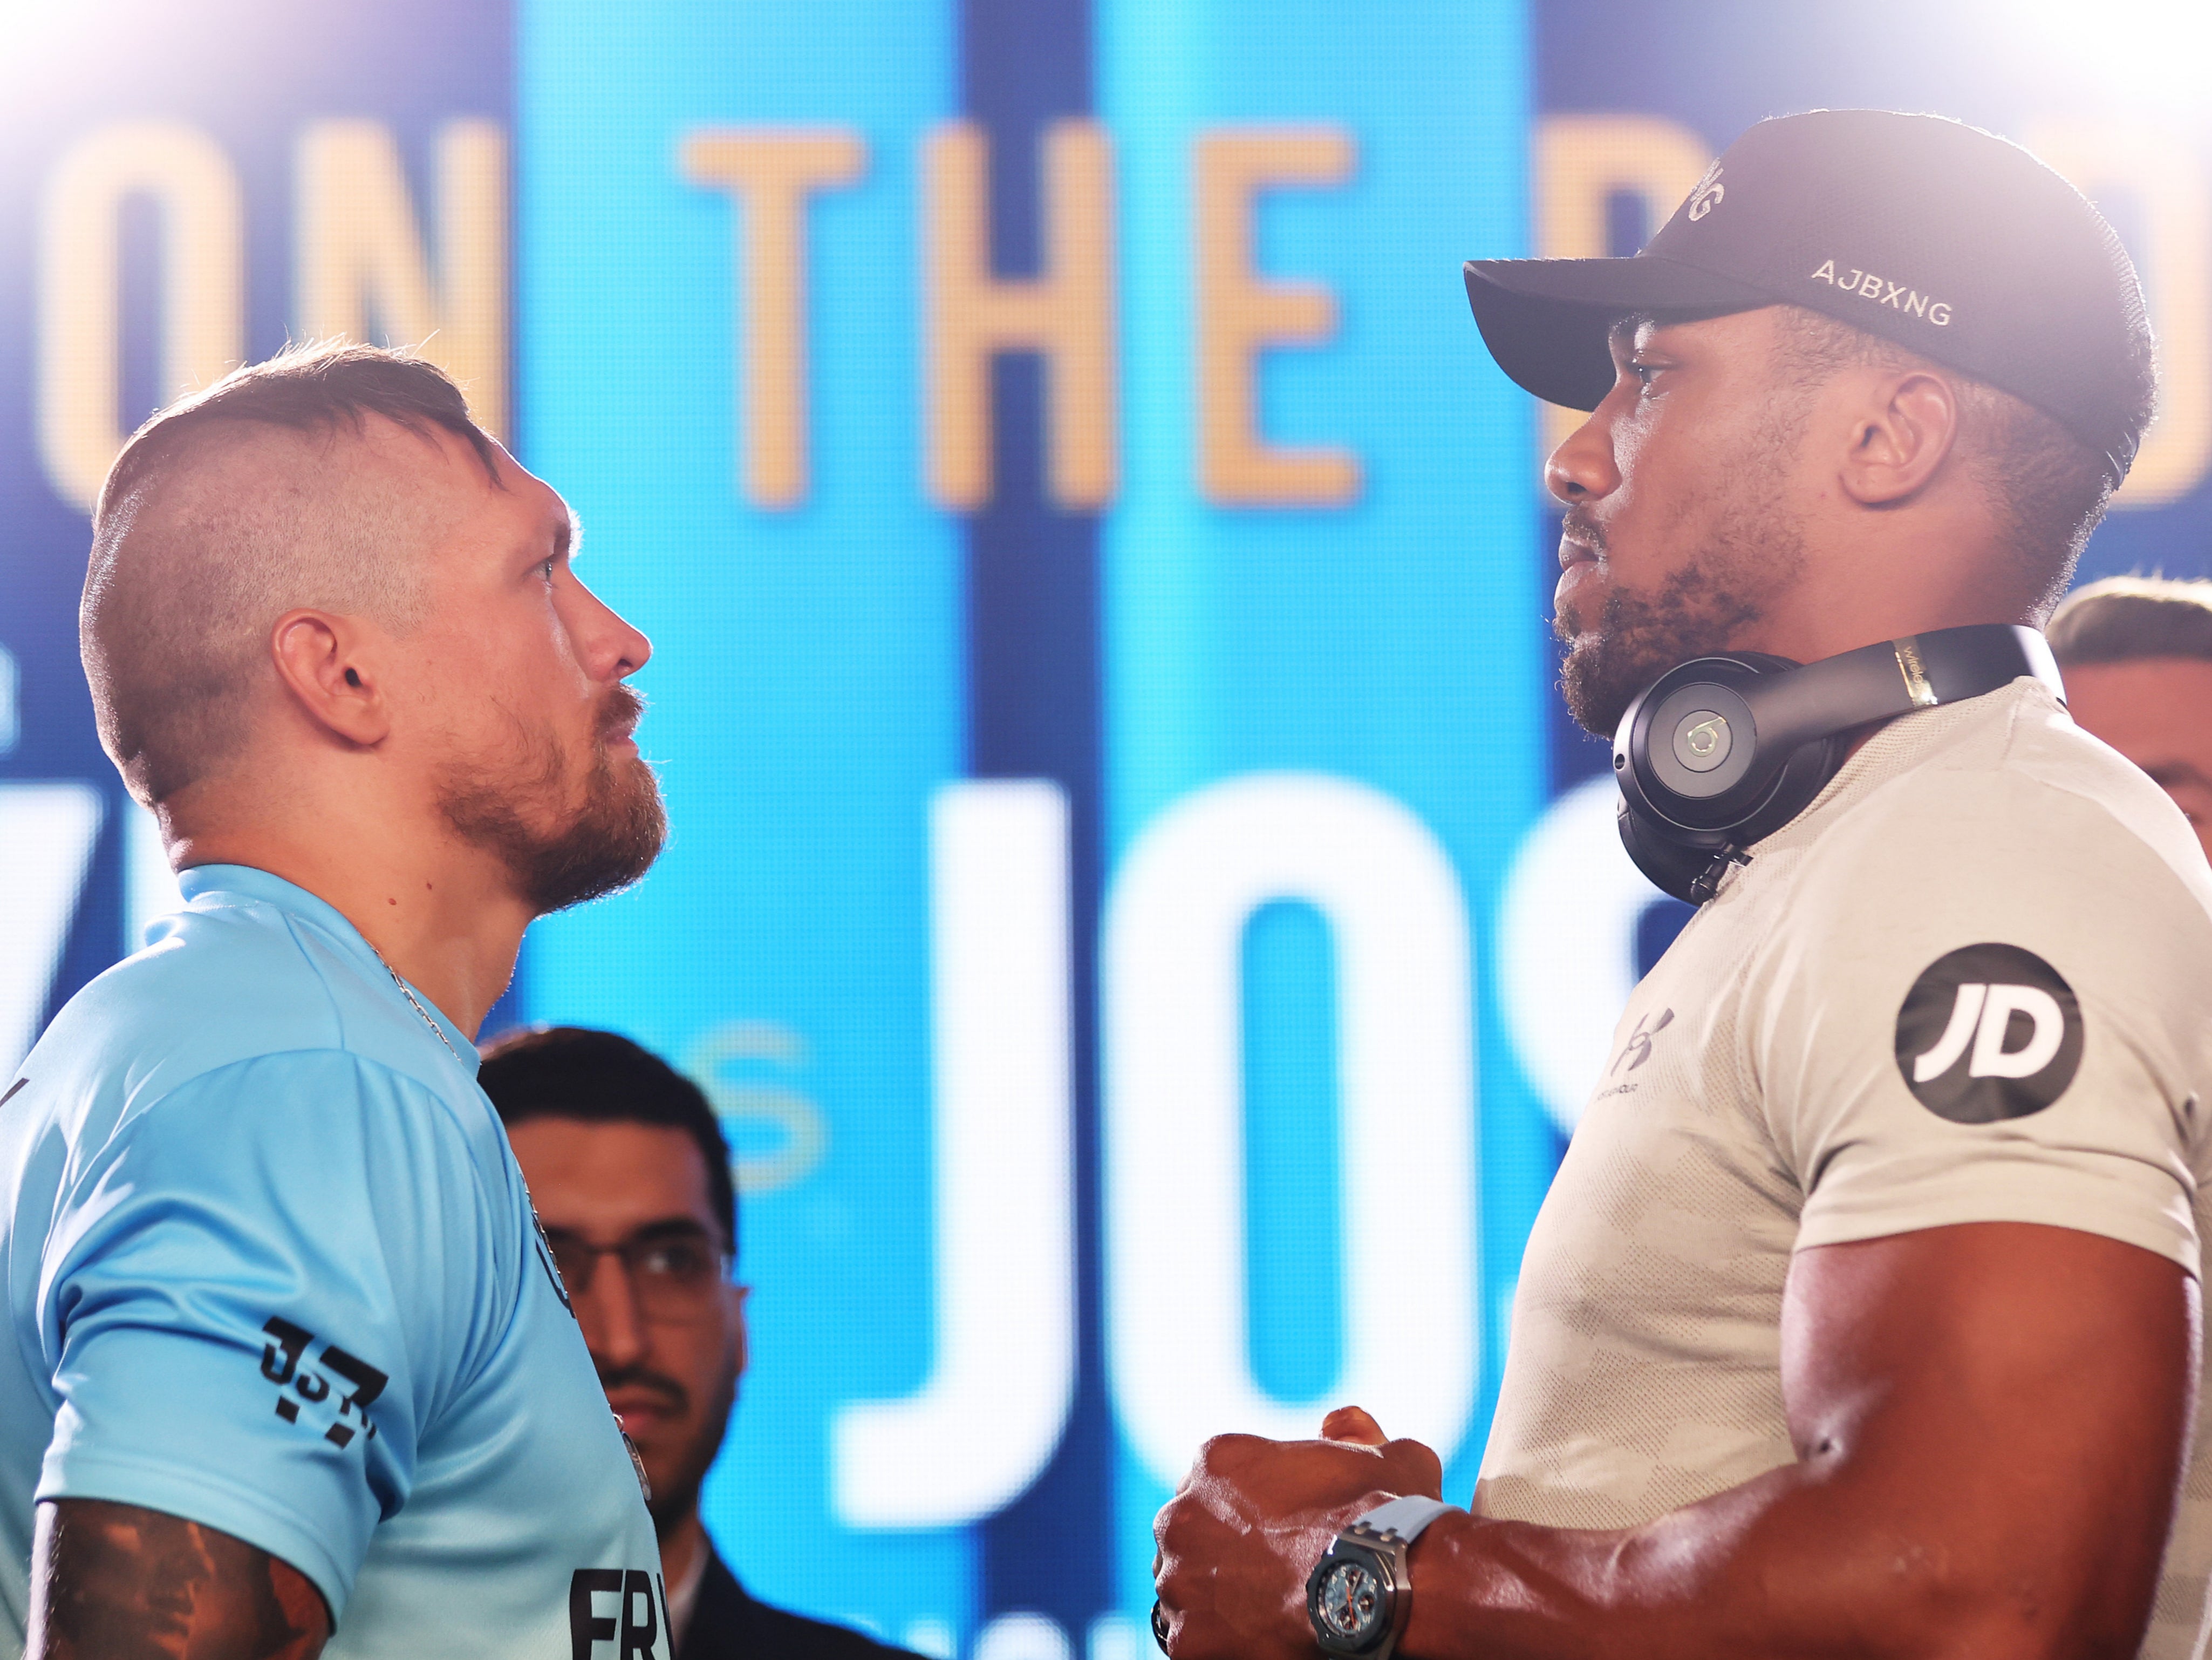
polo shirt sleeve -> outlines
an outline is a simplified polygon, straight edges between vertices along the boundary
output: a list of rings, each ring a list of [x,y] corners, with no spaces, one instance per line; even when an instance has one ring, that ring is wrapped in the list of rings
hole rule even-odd
[[[1892,798],[1826,838],[1749,970],[1745,1061],[1759,1080],[1772,1142],[1803,1195],[1800,1249],[1970,1222],[2027,1222],[2075,1228],[2140,1246],[2200,1272],[2193,1204],[2204,1157],[2202,1101],[2212,942],[2204,903],[2153,849],[2094,801],[2000,775],[1932,772],[1892,787]]]
[[[134,1104],[112,1138],[68,1185],[44,1255],[40,1336],[59,1406],[37,1498],[113,1500],[180,1516],[242,1539],[300,1569],[340,1613],[377,1523],[407,1504],[419,1440],[496,1341],[499,1286],[513,1291],[514,1264],[497,1262],[487,1203],[465,1138],[447,1104],[421,1083],[339,1051],[259,1056],[197,1078],[151,1104]]]

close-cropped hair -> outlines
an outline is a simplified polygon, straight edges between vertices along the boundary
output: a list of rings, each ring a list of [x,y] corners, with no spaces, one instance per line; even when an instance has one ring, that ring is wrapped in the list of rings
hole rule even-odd
[[[2118,483],[2105,454],[2070,432],[2051,415],[2019,398],[1948,368],[1923,359],[1888,340],[1804,307],[1784,307],[1784,374],[1808,386],[1842,368],[1858,363],[1899,368],[1923,366],[1943,376],[1960,395],[1957,452],[1993,508],[2003,544],[2021,573],[2042,590],[2048,604],[2063,593],[2087,538],[2100,520]],[[2150,360],[2145,356],[2135,377],[2135,399],[2118,442],[2123,453],[2132,453],[2154,410],[2155,385]]]
[[[467,441],[495,483],[500,477],[493,441],[472,419],[462,389],[434,363],[409,353],[340,340],[289,345],[265,361],[241,367],[155,414],[128,439],[106,475],[94,515],[95,531],[108,511],[141,477],[176,454],[193,435],[216,423],[250,422],[303,432],[362,430],[368,416],[380,416],[421,436],[441,428]]]
[[[2110,578],[2087,584],[2068,597],[2051,617],[2047,631],[2051,648],[2063,667],[2168,657],[2212,660],[2212,581],[2134,575]]]
[[[736,1198],[727,1142],[704,1093],[696,1084],[647,1049],[612,1031],[552,1025],[506,1034],[485,1048],[477,1079],[508,1128],[542,1118],[562,1118],[595,1124],[631,1122],[680,1130],[696,1141],[705,1165],[710,1205],[722,1228],[726,1248],[733,1259],[738,1244]]]
[[[416,356],[365,345],[331,343],[294,348],[239,369],[154,416],[125,445],[100,490],[80,617],[81,648],[102,742],[136,797],[151,806],[219,771],[245,745],[252,689],[268,662],[270,628],[287,611],[301,605],[374,618],[400,632],[421,620],[428,587],[422,547],[431,532],[430,496],[393,489],[356,465],[374,418],[392,423],[435,450],[444,433],[464,441],[493,485],[503,488],[496,445],[471,417],[462,390],[435,366]]]

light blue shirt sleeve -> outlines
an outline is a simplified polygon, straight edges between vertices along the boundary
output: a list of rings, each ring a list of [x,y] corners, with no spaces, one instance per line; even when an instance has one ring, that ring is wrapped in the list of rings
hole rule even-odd
[[[419,1437],[484,1364],[518,1293],[514,1250],[499,1244],[483,1176],[449,1106],[421,1082],[346,1053],[314,1050],[260,1056],[198,1077],[151,1104],[136,1104],[67,1184],[44,1250],[39,1336],[59,1406],[37,1497],[109,1499],[179,1515],[246,1541],[300,1569],[340,1612],[378,1524],[408,1503]]]

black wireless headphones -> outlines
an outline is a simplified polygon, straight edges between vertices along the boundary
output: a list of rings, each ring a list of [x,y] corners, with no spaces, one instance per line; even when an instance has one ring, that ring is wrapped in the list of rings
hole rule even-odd
[[[1616,732],[1613,763],[1621,793],[1617,818],[1623,842],[1638,867],[1662,891],[1697,905],[1711,900],[1729,865],[1748,863],[1747,847],[1781,829],[1804,811],[1843,765],[1850,733],[1865,724],[1984,695],[2024,675],[2041,680],[2063,701],[2058,667],[2041,633],[2025,627],[1986,623],[1946,629],[1856,649],[1808,665],[1759,653],[1735,653],[1698,658],[1667,672],[1631,703]]]

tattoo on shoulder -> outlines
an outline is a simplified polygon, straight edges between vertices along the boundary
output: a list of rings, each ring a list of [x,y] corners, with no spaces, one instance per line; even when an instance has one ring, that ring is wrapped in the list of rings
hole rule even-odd
[[[299,1571],[259,1548],[202,1524],[137,1506],[89,1500],[62,1500],[42,1505],[34,1572],[37,1586],[29,1655],[40,1660],[314,1660],[328,1639],[331,1622],[319,1593]]]

